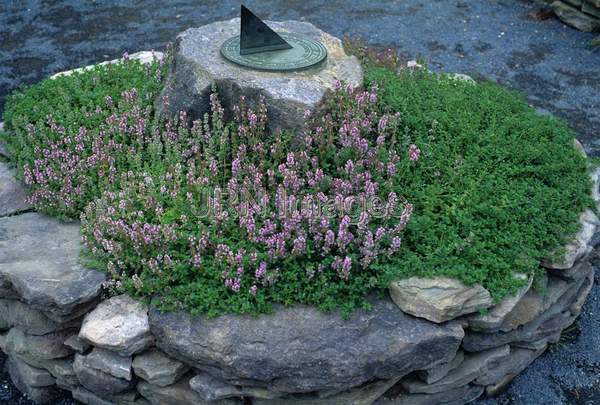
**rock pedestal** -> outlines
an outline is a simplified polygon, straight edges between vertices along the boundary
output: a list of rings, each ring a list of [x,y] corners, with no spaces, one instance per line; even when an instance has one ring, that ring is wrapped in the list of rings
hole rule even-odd
[[[321,41],[328,50],[327,60],[317,67],[295,72],[265,72],[253,70],[239,66],[224,59],[220,53],[220,46],[226,40],[239,34],[240,26],[239,17],[228,21],[218,22],[198,28],[191,28],[180,34],[177,38],[173,63],[164,91],[156,101],[156,110],[165,115],[175,116],[182,110],[186,110],[191,119],[202,118],[209,108],[209,98],[212,86],[216,86],[222,104],[225,109],[226,117],[231,116],[232,106],[239,104],[240,96],[244,95],[249,105],[257,105],[261,95],[265,97],[269,110],[269,124],[271,129],[284,128],[302,128],[305,121],[304,111],[318,109],[328,92],[332,90],[336,80],[342,80],[356,87],[363,85],[362,70],[356,57],[346,55],[340,40],[320,30],[310,23],[296,21],[266,22],[277,31],[291,31]],[[169,104],[164,103],[166,96]]]

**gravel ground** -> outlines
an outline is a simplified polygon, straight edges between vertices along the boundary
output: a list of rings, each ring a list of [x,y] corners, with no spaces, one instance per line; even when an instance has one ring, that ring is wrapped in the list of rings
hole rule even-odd
[[[530,1],[518,0],[444,1],[406,0],[375,1],[371,0],[271,0],[267,1],[247,0],[246,4],[260,16],[272,20],[296,19],[309,21],[335,35],[361,36],[374,45],[397,48],[405,58],[425,58],[432,70],[466,73],[478,79],[487,78],[523,92],[531,103],[542,112],[554,114],[567,120],[591,155],[600,157],[600,48],[588,47],[594,35],[577,32],[553,18],[541,20],[534,17],[538,7]],[[0,0],[0,111],[7,94],[20,86],[36,82],[52,73],[120,56],[125,51],[160,49],[184,29],[235,16],[239,13],[239,1],[161,0],[64,0],[60,1]],[[546,354],[515,381],[506,395],[487,404],[521,404],[600,403],[599,371],[600,367],[599,338],[600,288],[595,286],[580,321],[582,333],[572,342],[566,342]],[[27,404],[6,380],[6,375],[0,375],[0,402],[8,404]]]

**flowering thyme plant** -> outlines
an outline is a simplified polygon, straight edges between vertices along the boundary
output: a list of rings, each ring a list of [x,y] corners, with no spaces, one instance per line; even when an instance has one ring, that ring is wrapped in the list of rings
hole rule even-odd
[[[348,310],[365,303],[367,293],[380,285],[379,275],[372,265],[393,256],[400,247],[402,232],[412,214],[412,205],[398,194],[399,177],[408,175],[419,159],[419,147],[396,137],[399,116],[377,113],[377,89],[375,85],[368,91],[356,91],[337,82],[337,89],[323,110],[318,113],[305,112],[311,124],[301,135],[266,132],[267,110],[264,100],[255,109],[247,108],[243,99],[235,109],[236,123],[224,124],[222,108],[215,93],[211,98],[211,115],[187,128],[185,113],[181,113],[180,124],[168,123],[163,131],[154,132],[149,151],[162,159],[148,158],[163,163],[122,175],[122,191],[108,191],[85,209],[82,218],[84,240],[93,256],[108,267],[116,289],[130,291],[139,296],[160,295],[163,306],[184,307],[204,313],[268,311],[271,303],[310,303],[329,309],[340,306]]]

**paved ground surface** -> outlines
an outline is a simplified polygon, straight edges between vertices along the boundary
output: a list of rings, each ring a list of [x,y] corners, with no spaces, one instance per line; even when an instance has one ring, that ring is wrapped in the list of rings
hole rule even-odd
[[[439,1],[411,0],[374,1],[368,0],[269,0],[247,0],[246,4],[261,17],[275,20],[294,19],[307,20],[337,36],[347,35],[364,37],[373,45],[396,47],[406,58],[423,57],[433,70],[467,73],[477,78],[488,78],[523,92],[532,104],[544,112],[555,114],[567,120],[592,156],[600,156],[600,48],[589,48],[593,35],[577,32],[552,18],[544,20],[533,18],[538,7],[528,0]],[[52,73],[116,57],[126,51],[160,49],[183,29],[237,16],[240,1],[164,0],[129,1],[121,0],[66,0],[60,1],[0,0],[0,110],[7,94],[19,86],[36,82]],[[600,287],[596,286],[581,318],[582,332],[573,342],[568,342],[546,354],[513,384],[507,395],[493,402],[497,404],[511,403],[520,404],[600,403],[599,384],[600,365],[599,342]],[[1,375],[0,380],[0,404],[26,404]]]

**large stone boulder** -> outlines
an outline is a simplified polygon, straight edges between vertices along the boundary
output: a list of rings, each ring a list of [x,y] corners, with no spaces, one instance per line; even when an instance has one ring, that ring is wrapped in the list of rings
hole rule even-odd
[[[159,348],[170,355],[235,385],[265,386],[274,391],[296,393],[356,387],[371,380],[397,378],[415,370],[428,369],[437,364],[449,362],[455,355],[465,332],[460,325],[452,322],[438,325],[404,314],[389,299],[373,301],[371,311],[357,310],[345,321],[338,312],[325,313],[315,308],[301,305],[288,308],[277,307],[273,313],[258,317],[231,315],[225,315],[212,319],[192,316],[184,312],[162,313],[156,309],[150,310],[150,324]]]
[[[107,275],[100,272],[84,268],[80,263],[79,258],[81,245],[78,222],[64,223],[52,218],[35,213],[26,213],[16,216],[0,218],[0,280],[10,283],[12,288],[24,302],[41,311],[52,320],[62,322],[79,317],[95,304]]]
[[[393,301],[406,313],[438,323],[443,322],[490,307],[494,304],[490,293],[480,285],[468,286],[457,280],[448,278],[427,278],[411,277],[411,278],[399,280],[391,283],[389,290]]]
[[[95,346],[113,351],[123,356],[128,356],[141,352],[153,344],[153,339],[150,333],[147,307],[143,304],[126,295],[119,295],[111,298],[101,303],[91,312],[85,316],[79,335],[81,339]]]
[[[164,115],[177,115],[180,110],[187,110],[190,118],[200,118],[208,111],[211,89],[215,84],[227,116],[231,117],[231,108],[239,102],[240,96],[244,96],[250,106],[257,103],[261,95],[265,97],[269,111],[269,120],[271,129],[282,128],[302,128],[305,121],[304,111],[317,109],[324,99],[325,95],[333,89],[335,80],[343,80],[356,87],[362,85],[363,78],[361,66],[356,58],[345,53],[340,40],[320,30],[308,22],[291,21],[267,23],[276,30],[295,32],[321,41],[327,47],[328,55],[327,60],[320,66],[303,71],[282,73],[257,71],[242,67],[225,60],[220,53],[220,47],[225,40],[239,34],[240,26],[239,17],[228,21],[224,21],[186,30],[177,37],[173,64],[163,93],[157,98],[156,105],[157,110]],[[163,102],[165,96],[168,97],[168,105]]]

